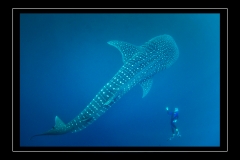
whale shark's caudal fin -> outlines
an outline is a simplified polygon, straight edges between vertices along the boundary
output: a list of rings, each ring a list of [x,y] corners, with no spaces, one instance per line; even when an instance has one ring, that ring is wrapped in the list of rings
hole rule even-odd
[[[57,115],[55,118],[55,126],[53,127],[58,128],[66,127],[66,125]]]
[[[57,115],[55,118],[55,124],[50,130],[46,132],[41,134],[33,135],[30,139],[30,140],[34,137],[38,136],[51,135],[55,135],[64,134],[66,131],[66,125]]]

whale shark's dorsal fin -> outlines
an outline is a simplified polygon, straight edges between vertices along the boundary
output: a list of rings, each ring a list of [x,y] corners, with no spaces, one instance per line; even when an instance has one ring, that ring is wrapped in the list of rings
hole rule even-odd
[[[143,93],[142,98],[143,98],[147,95],[150,90],[152,86],[153,81],[152,78],[148,78],[150,79],[146,79],[139,83],[141,86],[143,90]]]
[[[64,122],[57,116],[55,118],[55,126],[53,127],[65,127],[66,126]]]
[[[103,104],[106,105],[110,105],[112,102],[113,104],[118,95],[116,92],[111,98],[109,98],[107,102]]]
[[[124,65],[130,58],[132,58],[133,55],[141,50],[141,48],[139,47],[126,42],[114,40],[113,41],[109,41],[108,44],[113,46],[115,47],[121,52]]]

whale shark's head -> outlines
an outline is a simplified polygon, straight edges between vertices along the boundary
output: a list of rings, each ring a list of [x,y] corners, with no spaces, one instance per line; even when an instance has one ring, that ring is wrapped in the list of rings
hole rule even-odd
[[[168,68],[178,59],[179,55],[179,51],[177,45],[172,37],[169,35],[163,34],[165,35],[158,36],[153,38],[144,44],[143,47],[147,53],[148,54],[150,54],[154,56],[154,60],[156,65],[155,67],[159,70],[157,71],[162,70]]]

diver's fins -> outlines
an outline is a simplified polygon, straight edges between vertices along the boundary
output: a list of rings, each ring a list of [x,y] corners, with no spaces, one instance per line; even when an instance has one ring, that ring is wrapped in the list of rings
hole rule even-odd
[[[172,140],[175,136],[175,134],[174,134],[169,138],[166,140],[168,141]],[[179,132],[178,131],[178,134],[176,135],[179,139],[181,136]]]

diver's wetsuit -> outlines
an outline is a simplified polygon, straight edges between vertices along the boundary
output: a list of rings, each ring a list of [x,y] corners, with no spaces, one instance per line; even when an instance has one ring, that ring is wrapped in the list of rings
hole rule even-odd
[[[171,122],[170,120],[171,124],[172,134],[175,134],[175,131],[177,128],[175,124],[175,123],[178,118],[178,112],[173,112],[167,111],[168,114],[171,115]]]

